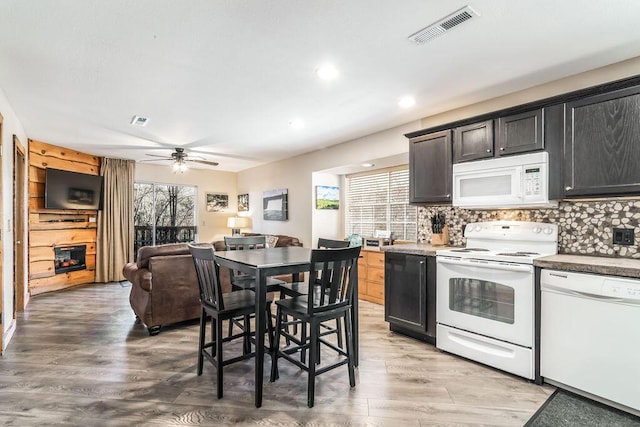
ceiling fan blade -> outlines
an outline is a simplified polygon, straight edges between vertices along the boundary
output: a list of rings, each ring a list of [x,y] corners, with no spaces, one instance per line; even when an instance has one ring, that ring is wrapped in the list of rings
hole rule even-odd
[[[185,161],[190,162],[199,163],[211,166],[217,166],[220,164],[217,162],[211,161],[201,160],[185,159]]]
[[[155,157],[160,157],[166,159],[167,159],[166,155],[162,155],[150,154],[148,153],[145,155]],[[171,159],[170,157],[169,159]]]
[[[150,159],[138,160],[138,162],[151,162],[162,161],[166,161],[175,160],[171,158],[161,157],[163,158],[154,159]]]

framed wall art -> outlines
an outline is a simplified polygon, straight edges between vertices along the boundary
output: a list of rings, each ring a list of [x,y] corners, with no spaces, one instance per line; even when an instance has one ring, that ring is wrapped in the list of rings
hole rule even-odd
[[[288,221],[288,189],[280,189],[276,190],[265,191],[263,194],[263,220],[280,221]]]
[[[229,199],[228,194],[212,193],[206,193],[206,210],[209,212],[217,212],[226,210],[229,206]]]
[[[249,194],[239,194],[238,197],[238,211],[240,212],[249,211]]]
[[[316,186],[316,209],[326,209],[335,210],[339,209],[339,187],[331,186]]]

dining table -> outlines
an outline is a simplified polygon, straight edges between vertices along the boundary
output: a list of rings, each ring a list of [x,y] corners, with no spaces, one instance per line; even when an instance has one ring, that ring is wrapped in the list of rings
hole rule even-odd
[[[218,265],[252,275],[256,278],[255,297],[255,355],[255,405],[258,409],[262,405],[265,345],[264,347],[264,337],[266,330],[266,283],[268,277],[279,275],[292,274],[292,280],[297,282],[300,273],[309,272],[311,253],[312,249],[302,247],[291,246],[246,250],[215,251],[215,257]],[[356,265],[353,304],[353,308],[351,312],[353,333],[354,365],[358,366],[358,321],[357,262]]]

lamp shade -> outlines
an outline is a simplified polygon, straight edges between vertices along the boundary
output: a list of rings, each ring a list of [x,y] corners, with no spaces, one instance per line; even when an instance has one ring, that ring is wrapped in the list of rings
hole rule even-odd
[[[234,216],[227,219],[227,227],[232,229],[232,234],[235,235],[240,234],[240,228],[251,228],[251,218],[245,217]]]
[[[251,219],[248,217],[241,217],[235,216],[233,217],[229,217],[227,221],[227,227],[232,229],[239,228],[247,228],[251,227]]]

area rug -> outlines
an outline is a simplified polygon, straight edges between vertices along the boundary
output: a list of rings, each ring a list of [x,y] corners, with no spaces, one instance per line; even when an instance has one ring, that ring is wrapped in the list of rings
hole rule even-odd
[[[525,427],[562,427],[566,426],[595,427],[606,427],[610,426],[621,427],[640,427],[640,418],[633,415],[564,390],[557,389],[525,425]]]

